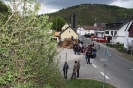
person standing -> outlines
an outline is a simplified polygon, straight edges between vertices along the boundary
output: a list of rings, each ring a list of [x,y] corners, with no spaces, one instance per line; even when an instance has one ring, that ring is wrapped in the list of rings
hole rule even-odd
[[[79,73],[80,65],[80,61],[78,59],[77,64],[77,77],[79,77]]]
[[[72,42],[74,39],[74,37],[72,35],[71,38]]]
[[[77,61],[74,61],[74,63],[72,75],[70,79],[76,79],[77,66]]]
[[[69,68],[68,64],[66,63],[68,62],[65,62],[63,67],[64,77],[66,80],[67,78],[67,72]]]
[[[75,55],[77,51],[77,46],[78,46],[74,40],[73,49]]]
[[[88,64],[92,64],[93,63],[94,53],[95,52],[91,52],[90,57],[90,63]]]
[[[77,48],[77,54],[80,55],[81,49],[80,45],[78,45]]]
[[[93,41],[92,46],[93,48],[95,45]]]

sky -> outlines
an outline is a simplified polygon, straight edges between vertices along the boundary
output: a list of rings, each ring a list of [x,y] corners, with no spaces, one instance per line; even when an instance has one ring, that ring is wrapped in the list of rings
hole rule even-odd
[[[88,3],[95,4],[101,4],[114,5],[126,8],[133,8],[133,0],[39,0],[39,1],[41,4],[40,10],[39,10],[38,14],[42,14],[55,12],[61,10],[61,9],[77,5],[84,4],[90,4]]]

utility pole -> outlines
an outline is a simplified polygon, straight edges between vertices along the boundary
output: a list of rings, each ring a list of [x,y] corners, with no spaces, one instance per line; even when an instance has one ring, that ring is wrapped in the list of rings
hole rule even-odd
[[[105,78],[106,74],[107,62],[107,54],[106,56],[106,60],[104,66],[105,70],[104,73],[104,77],[103,88],[104,88],[105,84]],[[108,52],[107,50],[106,52]]]
[[[107,46],[106,49],[103,54],[104,54],[105,58],[106,56],[105,60],[104,69],[105,67],[104,73],[104,77],[103,84],[103,88],[105,87],[105,79],[107,66],[107,57],[112,55],[110,53]]]
[[[67,75],[66,72],[67,74],[66,66],[65,67],[65,78]],[[67,62],[67,52],[66,55],[66,61],[64,62]]]

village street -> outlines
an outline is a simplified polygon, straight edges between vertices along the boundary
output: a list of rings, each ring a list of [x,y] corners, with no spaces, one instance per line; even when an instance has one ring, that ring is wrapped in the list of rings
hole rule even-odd
[[[59,65],[60,70],[63,76],[63,71],[62,71],[64,63],[67,60],[69,66],[68,75],[68,79],[70,79],[72,72],[72,70],[74,63],[75,60],[80,60],[81,67],[80,68],[80,74],[78,79],[94,79],[103,81],[104,80],[104,76],[105,66],[104,68],[105,61],[101,61],[101,59],[105,58],[103,54],[104,51],[106,47],[104,44],[100,44],[101,46],[101,48],[99,49],[97,48],[97,56],[94,60],[92,66],[91,64],[87,65],[86,64],[85,59],[83,54],[79,55],[74,55],[74,53],[72,49],[60,49],[61,51],[59,55],[61,58]],[[105,82],[107,82],[117,87],[118,88],[133,88],[133,63],[130,62],[117,55],[115,52],[110,51],[111,53],[111,57],[108,57],[107,63],[106,76]],[[89,43],[90,41],[89,39],[82,36],[83,40],[85,44]],[[96,48],[97,46],[98,46],[96,42],[95,43]]]

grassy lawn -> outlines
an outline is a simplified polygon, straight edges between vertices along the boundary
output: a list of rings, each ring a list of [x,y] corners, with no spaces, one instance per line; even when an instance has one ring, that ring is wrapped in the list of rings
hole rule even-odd
[[[98,81],[94,80],[84,79],[78,79],[74,80],[68,80],[67,83],[66,87],[67,86],[66,88],[103,88],[103,82]],[[117,88],[109,84],[105,83],[105,84],[104,88]]]

